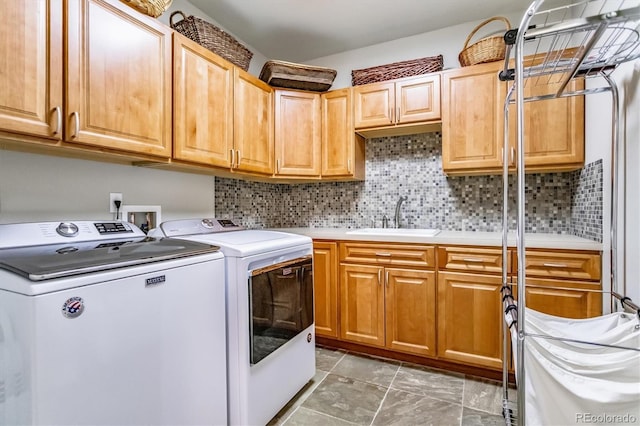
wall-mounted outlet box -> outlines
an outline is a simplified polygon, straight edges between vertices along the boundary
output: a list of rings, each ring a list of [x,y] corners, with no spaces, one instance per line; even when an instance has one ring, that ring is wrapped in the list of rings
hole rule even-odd
[[[122,206],[123,197],[122,193],[110,193],[109,196],[109,212],[112,213],[116,213],[117,209],[116,204],[115,206],[115,201],[120,201]]]
[[[146,233],[150,230],[158,226],[161,222],[161,206],[157,205],[123,205],[121,208],[121,219],[136,225]]]

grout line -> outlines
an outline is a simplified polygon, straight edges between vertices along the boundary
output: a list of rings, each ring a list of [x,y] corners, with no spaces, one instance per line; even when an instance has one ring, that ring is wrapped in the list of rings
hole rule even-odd
[[[461,403],[460,422],[460,426],[462,426],[462,424],[464,416],[464,407],[465,409],[464,403],[465,397],[464,399],[465,394],[467,377],[466,374],[463,379],[462,392],[461,399]]]
[[[339,417],[334,416],[323,412],[319,411],[306,407],[303,407],[306,409],[315,413],[321,414],[321,415],[325,416],[350,424],[357,425],[357,423],[354,423]]]
[[[374,424],[373,423],[380,412],[388,394],[391,389],[392,389],[391,386],[398,374],[402,363],[400,363],[391,381],[387,387],[385,394],[381,401],[377,410],[371,421],[370,426]]]
[[[344,358],[348,353],[346,350],[337,362],[336,360],[336,362],[333,366],[329,371],[328,373],[332,373],[333,371],[336,367]]]
[[[283,424],[290,419],[293,415],[302,405],[316,390],[324,380],[328,377],[329,373],[322,370],[319,370],[325,373],[326,373],[324,377],[310,389],[310,391],[303,399],[296,401],[296,405],[294,410],[287,416],[283,419],[281,424]]]

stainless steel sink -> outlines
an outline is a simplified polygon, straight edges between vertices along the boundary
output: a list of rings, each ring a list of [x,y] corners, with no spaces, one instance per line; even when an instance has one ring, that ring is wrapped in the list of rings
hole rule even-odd
[[[348,234],[355,235],[371,235],[394,236],[405,236],[428,237],[436,236],[440,231],[439,229],[420,229],[398,228],[361,228],[345,232]]]

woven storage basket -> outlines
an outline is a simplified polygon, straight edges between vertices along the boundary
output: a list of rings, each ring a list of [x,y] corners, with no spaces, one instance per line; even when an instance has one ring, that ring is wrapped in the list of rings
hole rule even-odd
[[[483,63],[502,60],[505,56],[506,46],[502,35],[486,37],[481,39],[469,46],[469,42],[479,29],[491,22],[496,21],[501,21],[505,23],[507,31],[511,28],[510,21],[506,18],[498,16],[488,19],[480,24],[470,33],[465,42],[463,49],[459,55],[459,61],[462,67]]]
[[[144,14],[157,18],[161,15],[168,9],[171,4],[173,0],[119,0],[122,2]]]
[[[434,72],[441,71],[443,67],[443,55],[436,55],[438,56],[427,57],[399,62],[357,70],[352,70],[352,86],[377,82],[418,75]]]
[[[328,90],[331,86],[336,76],[337,71],[329,68],[299,64],[283,61],[276,60],[266,61],[259,76],[260,79],[270,85],[276,87],[297,89],[322,92]]]
[[[226,32],[210,23],[200,18],[193,16],[186,17],[181,11],[176,11],[170,15],[170,26],[175,30],[246,71],[248,70],[253,53],[240,43],[232,36]],[[174,16],[181,15],[183,19],[174,23]]]

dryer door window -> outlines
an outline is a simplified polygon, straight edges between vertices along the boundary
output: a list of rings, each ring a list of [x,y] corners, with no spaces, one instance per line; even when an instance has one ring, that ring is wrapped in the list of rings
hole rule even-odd
[[[256,364],[307,328],[313,324],[313,279],[312,256],[307,256],[252,271],[249,278],[250,310],[250,356],[251,364]]]

